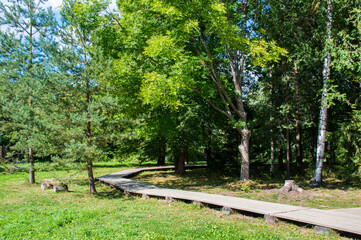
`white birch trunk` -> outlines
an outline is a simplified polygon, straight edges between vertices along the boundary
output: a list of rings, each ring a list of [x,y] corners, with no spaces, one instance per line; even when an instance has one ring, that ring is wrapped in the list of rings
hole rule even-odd
[[[332,13],[332,5],[331,0],[328,0],[327,3],[328,4],[327,11],[327,18],[328,16],[327,24],[326,46],[327,50],[324,57],[323,76],[323,90],[321,100],[321,105],[319,121],[318,130],[317,144],[316,157],[316,163],[315,178],[314,178],[316,185],[321,185],[322,179],[322,171],[324,155],[325,147],[326,134],[327,116],[327,95],[328,83],[330,76],[330,68],[331,56],[329,47],[327,43],[331,40],[332,20],[333,22]]]

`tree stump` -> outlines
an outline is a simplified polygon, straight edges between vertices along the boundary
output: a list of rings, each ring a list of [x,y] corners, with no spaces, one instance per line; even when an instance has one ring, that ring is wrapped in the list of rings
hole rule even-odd
[[[58,181],[54,181],[53,179],[45,179],[41,184],[41,189],[44,190],[49,188],[53,188],[54,193],[55,192],[64,191],[68,191],[68,186],[65,184]]]
[[[283,187],[278,190],[283,193],[295,192],[302,193],[303,191],[303,189],[299,187],[295,184],[294,180],[285,180],[285,183]]]

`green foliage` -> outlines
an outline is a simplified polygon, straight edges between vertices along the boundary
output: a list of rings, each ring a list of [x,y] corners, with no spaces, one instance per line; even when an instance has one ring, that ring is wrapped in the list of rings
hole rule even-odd
[[[350,123],[346,123],[340,128],[338,133],[340,141],[338,142],[337,147],[336,153],[337,159],[341,164],[338,168],[340,174],[351,180],[354,179],[361,180],[361,118],[361,110],[354,110]]]

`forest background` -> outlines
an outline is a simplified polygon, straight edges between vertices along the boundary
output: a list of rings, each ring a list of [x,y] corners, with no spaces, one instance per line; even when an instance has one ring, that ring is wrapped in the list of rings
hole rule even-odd
[[[58,17],[42,0],[10,0],[0,4],[0,145],[1,171],[8,171],[7,165],[25,161],[29,163],[29,182],[35,183],[36,162],[50,162],[55,165],[74,164],[87,169],[91,194],[96,192],[92,170],[93,162],[103,161],[156,161],[158,165],[175,164],[177,173],[184,174],[184,164],[205,161],[209,168],[231,174],[238,172],[240,180],[247,180],[260,173],[271,178],[276,175],[288,179],[297,175],[312,178],[315,186],[322,184],[322,176],[334,176],[347,181],[360,181],[361,177],[361,74],[361,1],[329,0],[325,1],[221,0],[190,1],[166,0],[117,1],[117,10],[109,8],[107,1],[84,0],[80,1],[64,0]],[[258,173],[258,165],[269,166]]]

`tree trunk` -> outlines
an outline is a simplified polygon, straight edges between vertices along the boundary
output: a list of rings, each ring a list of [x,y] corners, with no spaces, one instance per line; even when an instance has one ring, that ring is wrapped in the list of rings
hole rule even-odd
[[[329,158],[328,156],[327,161],[329,169],[329,177],[333,177],[333,163],[332,165],[333,161],[334,151],[332,149],[331,145],[331,141],[327,141],[327,151],[329,154]]]
[[[303,172],[302,166],[303,154],[301,138],[300,115],[299,117],[299,107],[301,103],[300,104],[299,91],[299,86],[298,73],[297,64],[295,63],[294,71],[295,83],[295,101],[296,109],[295,113],[296,127],[296,164],[298,169],[302,172]]]
[[[332,21],[333,21],[332,14],[332,5],[331,0],[328,0],[327,3],[328,4],[327,11],[327,15],[328,19],[326,33],[327,31],[326,42],[326,52],[324,57],[323,76],[323,90],[321,100],[321,106],[319,119],[318,132],[317,142],[316,161],[315,177],[314,179],[316,186],[320,186],[322,182],[322,171],[324,155],[325,147],[326,134],[327,118],[327,95],[328,83],[330,76],[330,68],[331,56],[328,44],[331,39]]]
[[[183,151],[179,156],[175,155],[174,157],[175,167],[175,173],[180,175],[184,175],[185,173],[185,152]]]
[[[208,145],[208,147],[204,148],[204,154],[205,160],[207,164],[208,167],[212,166],[211,165],[212,158],[211,155],[211,149]]]
[[[166,149],[166,142],[161,139],[160,144],[160,150],[157,162],[157,165],[160,166],[165,165],[165,161]]]
[[[302,167],[303,161],[303,154],[301,138],[301,132],[299,116],[299,109],[297,106],[296,115],[295,113],[296,121],[296,157],[297,167],[300,169]]]
[[[300,120],[299,111],[299,104],[300,106],[299,99],[298,84],[296,80],[296,85],[295,89],[296,89],[295,95],[296,101],[296,110],[295,114],[296,124],[296,160],[297,168],[301,170],[302,170],[303,151],[302,149],[301,134]]]
[[[283,159],[283,150],[282,145],[284,144],[280,144],[280,145],[278,149],[278,167],[280,171],[283,171],[284,170]]]
[[[93,194],[97,193],[95,186],[95,183],[93,173],[93,167],[92,160],[90,156],[87,156],[88,160],[87,162],[88,176],[89,182],[90,194]],[[89,80],[87,80],[86,83],[86,87],[88,91],[86,94],[86,105],[87,109],[86,110],[86,114],[89,120],[89,111],[88,112],[90,101],[90,97],[89,90],[90,86],[89,84]],[[91,122],[89,121],[87,123],[87,127],[86,136],[87,146],[89,147],[91,143],[90,138],[92,132],[91,129]]]
[[[88,177],[89,181],[90,193],[93,194],[97,193],[95,186],[95,183],[93,175],[93,167],[91,158],[88,157],[87,167],[88,171]]]
[[[287,80],[286,89],[286,104],[287,108],[286,119],[286,161],[287,175],[286,179],[290,179],[290,167],[291,155],[290,142],[289,119],[288,105],[289,91],[289,83]]]
[[[274,127],[273,110],[274,106],[273,101],[273,96],[274,92],[273,89],[273,85],[271,81],[270,96],[271,99],[270,104],[271,104],[270,111],[270,134],[271,138],[270,149],[270,174],[271,176],[274,175]],[[270,79],[272,76],[272,74],[270,74]]]
[[[249,180],[249,168],[250,164],[249,155],[249,140],[251,136],[251,131],[250,131],[247,129],[243,129],[241,134],[242,140],[241,144],[239,146],[239,151],[241,155],[241,166],[240,181],[247,180]]]
[[[270,175],[274,175],[274,140],[273,131],[273,127],[271,127],[271,132],[270,130],[271,136],[271,147],[270,151],[271,149],[270,164]]]
[[[185,165],[189,165],[189,159],[188,148],[187,146],[184,150],[184,161]]]
[[[29,68],[30,69],[32,68],[33,60],[33,24],[33,15],[34,13],[31,2],[29,0],[28,6],[30,17],[29,36],[30,43],[29,46],[30,59]],[[30,184],[34,184],[35,183],[35,179],[34,160],[34,155],[33,150],[30,146],[28,149],[29,165],[29,180]],[[29,98],[28,102],[30,114],[30,123],[33,123],[33,118],[31,110],[32,101],[31,98],[31,88],[29,85]]]
[[[157,162],[157,166],[161,166],[165,165],[165,156],[166,155],[162,154],[158,156]]]
[[[34,159],[33,152],[32,148],[30,148],[28,149],[29,153],[28,151],[29,159],[29,167],[30,165],[29,172],[29,182],[30,184],[34,184],[35,182],[35,176],[34,163]]]

